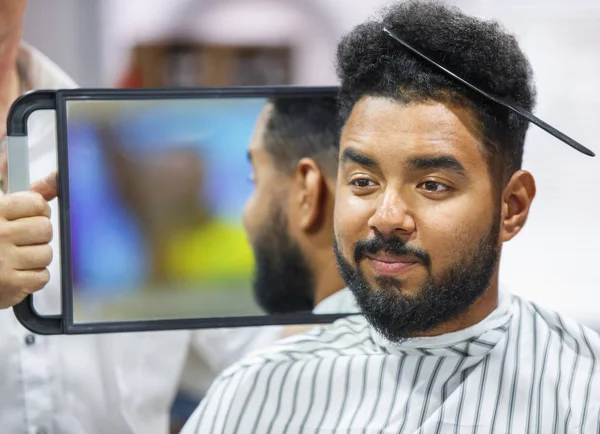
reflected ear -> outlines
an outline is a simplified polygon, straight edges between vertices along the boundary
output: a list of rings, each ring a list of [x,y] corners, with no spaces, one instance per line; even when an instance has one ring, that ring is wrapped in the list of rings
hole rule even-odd
[[[502,225],[500,237],[502,242],[509,241],[522,229],[526,222],[536,191],[535,181],[531,173],[523,170],[520,170],[514,173],[504,189],[502,199]]]
[[[294,212],[298,218],[299,228],[303,231],[312,232],[320,228],[324,221],[325,213],[327,191],[324,174],[314,160],[307,158],[303,158],[298,163],[296,169],[294,194],[292,206],[295,208]]]

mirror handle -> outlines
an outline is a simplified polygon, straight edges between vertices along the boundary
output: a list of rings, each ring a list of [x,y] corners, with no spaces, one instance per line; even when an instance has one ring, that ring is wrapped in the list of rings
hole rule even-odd
[[[33,91],[23,95],[14,102],[8,114],[7,123],[8,178],[8,192],[28,191],[30,187],[29,160],[29,151],[27,129],[27,122],[30,115],[37,110],[56,110],[56,93],[52,91]],[[35,310],[32,293],[21,302],[13,307],[14,314],[19,322],[30,331],[37,334],[46,335],[63,333],[63,315],[42,316]]]

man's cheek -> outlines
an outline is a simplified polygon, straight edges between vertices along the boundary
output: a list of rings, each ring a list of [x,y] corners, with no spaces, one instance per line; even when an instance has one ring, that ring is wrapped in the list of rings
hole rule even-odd
[[[335,233],[336,247],[337,251],[346,261],[353,262],[353,252],[351,246],[354,246],[354,241],[348,238],[343,231],[339,231]]]

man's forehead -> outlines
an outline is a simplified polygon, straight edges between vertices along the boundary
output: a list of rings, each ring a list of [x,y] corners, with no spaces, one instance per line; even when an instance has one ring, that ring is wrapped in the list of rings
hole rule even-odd
[[[386,154],[395,150],[400,151],[408,158],[420,153],[432,155],[436,153],[453,154],[473,154],[475,150],[481,150],[481,146],[475,118],[468,109],[429,100],[404,104],[388,98],[367,96],[356,103],[342,131],[341,145],[342,149],[349,146],[370,152]],[[477,158],[482,156],[478,151]]]

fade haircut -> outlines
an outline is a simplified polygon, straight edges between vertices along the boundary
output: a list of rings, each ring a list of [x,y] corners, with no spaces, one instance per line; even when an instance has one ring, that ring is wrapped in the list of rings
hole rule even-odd
[[[293,173],[299,161],[303,158],[312,158],[327,176],[335,178],[337,173],[339,142],[339,123],[337,105],[337,99],[333,97],[278,97],[270,100],[272,107],[266,126],[264,137],[265,150],[273,157],[276,167],[286,173]]]
[[[528,121],[500,106],[483,98],[433,66],[418,58],[383,31],[384,26],[396,32],[404,41],[467,81],[495,96],[531,111],[535,104],[535,91],[532,70],[515,37],[509,34],[496,21],[487,21],[465,15],[460,10],[437,1],[407,1],[387,8],[380,19],[366,22],[356,27],[340,41],[337,52],[337,71],[341,84],[339,100],[341,123],[346,122],[356,102],[365,96],[384,97],[403,104],[434,101],[467,107],[475,117],[478,135],[483,145],[486,159],[497,186],[503,186],[514,172],[521,168]]]

